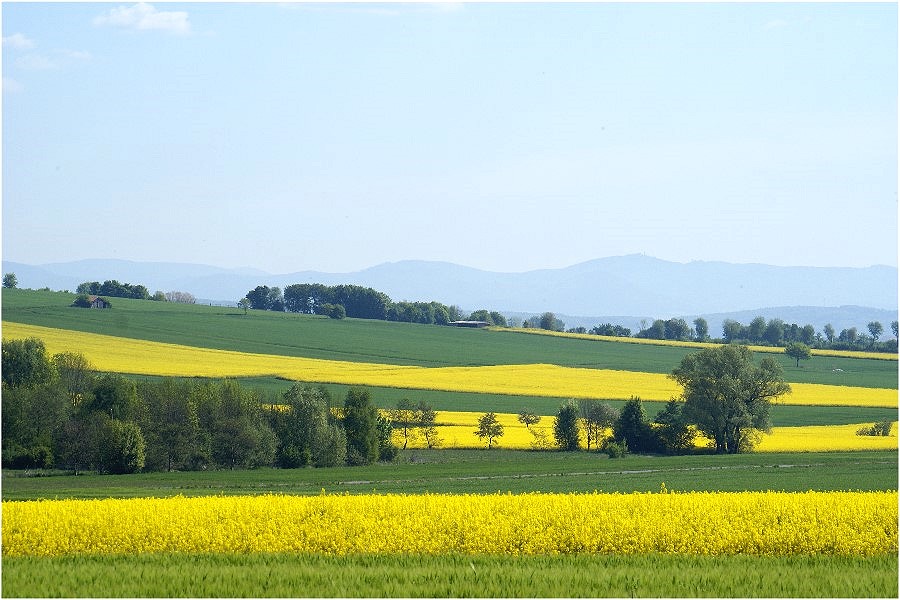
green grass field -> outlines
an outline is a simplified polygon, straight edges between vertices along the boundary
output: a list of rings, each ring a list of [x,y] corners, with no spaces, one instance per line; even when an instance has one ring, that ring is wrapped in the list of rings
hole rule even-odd
[[[21,472],[3,471],[2,500],[22,500],[68,498],[147,497],[260,494],[269,492],[313,496],[324,490],[329,493],[432,493],[621,492],[658,492],[663,482],[670,491],[721,491],[896,490],[898,484],[897,451],[676,456],[649,456],[631,455],[613,460],[600,453],[531,452],[527,451],[442,449],[404,451],[395,463],[348,468],[227,470],[177,473],[141,473],[128,475],[28,476]]]
[[[860,557],[808,556],[786,557],[642,555],[635,556],[577,555],[520,557],[498,556],[336,556],[253,554],[249,555],[149,555],[114,557],[4,558],[2,576],[4,597],[889,597],[897,595],[897,556]]]
[[[426,325],[355,319],[336,320],[300,314],[251,311],[246,315],[239,309],[112,298],[114,308],[104,311],[70,308],[74,294],[5,289],[2,297],[3,319],[15,322],[186,345],[256,353],[406,365],[435,366],[549,363],[565,366],[670,373],[691,348],[633,344]],[[898,362],[892,361],[848,358],[814,357],[798,366],[788,356],[770,355],[779,358],[789,382],[888,388],[898,387]]]

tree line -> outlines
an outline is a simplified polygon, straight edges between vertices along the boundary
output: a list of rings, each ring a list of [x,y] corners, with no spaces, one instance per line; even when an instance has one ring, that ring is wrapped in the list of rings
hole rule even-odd
[[[249,291],[239,304],[251,309],[321,315],[337,318],[349,317],[355,318],[442,325],[466,318],[461,309],[454,305],[448,306],[439,302],[395,302],[386,294],[372,288],[355,285],[339,285],[331,286],[315,283],[303,284],[293,284],[283,288],[261,285]],[[503,320],[502,314],[483,312],[493,319]],[[483,320],[477,318],[481,311],[470,314],[471,320]]]
[[[880,340],[885,331],[884,326],[878,321],[868,322],[866,329],[868,335],[853,327],[843,329],[838,333],[831,324],[826,324],[819,333],[811,323],[801,326],[795,323],[787,323],[777,317],[767,320],[760,315],[746,325],[732,319],[726,319],[723,323],[721,337],[711,338],[707,321],[702,317],[692,320],[693,327],[681,318],[657,319],[642,327],[633,337],[646,339],[746,344],[779,347],[787,347],[793,344],[803,344],[811,348],[843,350],[864,350],[880,352],[897,352],[898,322],[893,320],[890,325],[894,339]],[[569,329],[568,332],[621,337],[632,337],[630,329],[609,323],[605,323],[588,330],[582,327]]]
[[[406,446],[419,435],[430,449],[442,445],[434,409],[426,403],[403,399],[386,415],[378,411],[367,388],[353,387],[337,407],[326,388],[295,384],[281,395],[266,397],[231,380],[217,382],[168,378],[134,381],[117,374],[96,373],[82,354],[72,353],[49,355],[39,338],[2,341],[2,464],[12,468],[60,468],[77,472],[87,470],[108,473],[235,468],[357,465],[393,460],[400,450],[391,439],[396,430]],[[551,442],[544,428],[530,428],[542,418],[523,410],[518,418],[534,436],[533,449],[577,450],[584,439],[588,450],[605,451],[613,458],[628,453],[692,453],[696,431],[711,439],[717,453],[736,453],[752,449],[760,431],[768,431],[771,400],[791,391],[778,364],[768,356],[755,365],[748,347],[734,344],[708,349],[685,356],[670,376],[683,387],[681,398],[672,398],[652,422],[648,421],[640,398],[632,397],[620,411],[605,402],[589,400],[563,402],[554,419]],[[483,414],[474,433],[491,448],[504,432],[493,411]]]
[[[14,468],[60,468],[77,472],[87,470],[108,473],[226,468],[325,466],[366,464],[394,458],[398,450],[391,442],[392,424],[379,414],[367,389],[351,388],[342,404],[337,406],[326,389],[296,384],[278,397],[267,397],[232,380],[217,382],[166,378],[154,381],[135,381],[116,374],[96,373],[82,353],[62,353],[49,356],[41,339],[3,340],[2,345],[2,465]]]

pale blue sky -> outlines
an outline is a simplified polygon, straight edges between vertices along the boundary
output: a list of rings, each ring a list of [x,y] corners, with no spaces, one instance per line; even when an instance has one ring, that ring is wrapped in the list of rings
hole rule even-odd
[[[277,274],[302,270],[349,271],[403,259],[443,260],[489,270],[512,271],[562,267],[595,258],[641,252],[672,261],[715,260],[793,265],[856,266],[897,263],[897,4],[794,4],[446,4],[6,3],[2,5],[3,63],[3,258],[33,264],[93,257],[257,267]]]

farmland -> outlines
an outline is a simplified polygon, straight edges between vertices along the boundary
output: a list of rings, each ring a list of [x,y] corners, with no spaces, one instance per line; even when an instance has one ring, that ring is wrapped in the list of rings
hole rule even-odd
[[[858,425],[897,418],[897,361],[841,356],[815,356],[797,368],[791,358],[777,356],[795,392],[772,407],[773,434],[764,437],[755,453],[735,455],[640,456],[611,459],[599,453],[527,452],[530,434],[514,417],[523,407],[545,416],[538,427],[548,428],[561,400],[572,397],[605,399],[618,406],[633,393],[644,398],[651,416],[678,390],[666,374],[693,348],[346,319],[339,321],[317,317],[117,299],[107,312],[67,308],[72,295],[6,289],[3,296],[3,339],[38,336],[51,352],[81,351],[97,369],[144,377],[236,377],[275,396],[294,380],[324,383],[338,397],[351,385],[367,384],[381,409],[391,409],[400,398],[426,399],[436,407],[444,443],[441,449],[425,449],[415,442],[394,462],[353,468],[281,469],[67,476],[57,472],[3,472],[4,530],[3,582],[6,595],[96,595],[95,579],[117,571],[132,574],[141,587],[104,587],[101,595],[218,595],[237,572],[262,571],[272,577],[233,588],[227,595],[476,595],[764,595],[849,596],[897,593],[897,429],[883,439],[855,435]],[[498,450],[475,449],[474,418],[489,410],[498,413],[507,430]],[[196,540],[170,547],[207,519],[219,518],[240,547]],[[714,531],[741,530],[746,534],[728,550],[702,534],[704,524],[689,519],[702,512]],[[151,536],[113,523],[149,524],[163,513],[183,515]],[[45,520],[71,524],[72,534],[59,537],[26,529]],[[398,524],[391,535],[365,520],[349,522],[339,515],[384,514],[375,522]],[[81,538],[119,556],[104,556],[74,543],[88,527],[101,535]],[[109,514],[104,525],[78,521],[88,515]],[[71,588],[46,573],[65,568]],[[458,521],[422,517],[428,512],[459,516]],[[204,571],[204,582],[187,581],[185,572]],[[46,553],[40,539],[69,550]],[[128,543],[162,543],[149,553]],[[323,546],[283,545],[316,538]],[[591,515],[600,521],[566,518],[566,514]],[[284,533],[302,521],[312,529]],[[631,526],[635,537],[615,534]],[[79,504],[75,499],[93,499],[100,504]],[[408,536],[413,546],[396,546]]]

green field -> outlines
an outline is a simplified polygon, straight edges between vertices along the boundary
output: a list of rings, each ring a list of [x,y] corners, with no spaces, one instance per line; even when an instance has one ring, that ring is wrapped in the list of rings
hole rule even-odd
[[[676,456],[649,456],[631,455],[613,460],[600,453],[532,452],[528,451],[440,449],[436,450],[406,450],[396,463],[347,468],[229,470],[179,473],[141,473],[129,475],[27,476],[20,472],[3,471],[2,500],[24,500],[66,498],[147,497],[259,494],[269,492],[302,495],[318,495],[324,489],[327,493],[432,493],[621,492],[658,492],[663,482],[670,491],[763,491],[896,490],[898,485],[897,451]]]
[[[334,320],[324,317],[254,310],[245,315],[241,309],[122,299],[114,298],[112,310],[70,309],[74,294],[5,289],[2,297],[3,319],[8,321],[170,343],[255,353],[405,365],[438,366],[548,363],[566,366],[669,373],[691,348],[621,343],[416,324],[354,319]],[[789,382],[885,388],[898,387],[898,363],[894,361],[848,358],[814,357],[797,367],[791,358],[776,354]]]
[[[116,557],[4,558],[2,575],[3,593],[8,597],[599,597],[897,597],[897,556],[860,557],[802,556],[782,558],[733,556],[619,555],[571,555],[520,557],[498,556],[338,556],[253,554],[249,555],[147,555]]]

